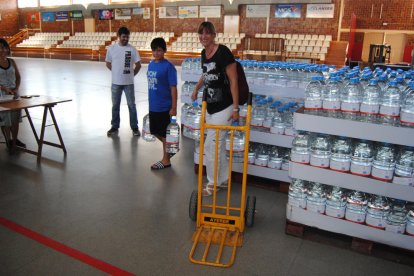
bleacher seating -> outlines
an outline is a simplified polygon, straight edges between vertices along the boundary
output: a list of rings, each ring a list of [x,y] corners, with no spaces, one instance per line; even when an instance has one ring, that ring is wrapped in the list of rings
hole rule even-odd
[[[151,51],[151,49],[150,44],[153,39],[157,37],[162,37],[167,43],[171,40],[170,39],[174,37],[174,33],[172,32],[131,32],[130,35],[129,43],[134,46],[139,50],[144,50]],[[116,42],[115,40],[112,44]]]
[[[49,48],[53,46],[51,45],[56,45],[60,41],[66,39],[64,38],[70,35],[70,34],[65,32],[47,33],[43,33],[41,32],[29,37],[29,38],[24,40],[20,43],[15,46],[18,47],[32,47],[45,48]]]
[[[199,41],[198,33],[188,33],[184,32],[181,36],[177,38],[177,41],[173,42],[171,47],[171,51],[178,52],[190,52],[199,53],[204,48]],[[220,44],[226,45],[229,49],[234,50],[241,44],[241,40],[245,37],[245,33],[217,33],[215,41]]]
[[[116,37],[116,33],[112,32],[79,32],[72,36],[68,38],[70,39],[63,41],[62,45],[57,45],[57,48],[83,48],[95,50],[98,50],[100,46],[105,46],[106,42],[110,42],[115,35]]]

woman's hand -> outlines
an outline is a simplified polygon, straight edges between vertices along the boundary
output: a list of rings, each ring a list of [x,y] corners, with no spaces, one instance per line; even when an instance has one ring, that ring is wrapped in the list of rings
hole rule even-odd
[[[192,101],[198,100],[197,99],[197,92],[195,89],[192,93],[191,97]]]
[[[238,121],[239,119],[239,112],[237,111],[233,111],[231,115],[228,120],[230,121],[231,119],[234,123],[234,121]]]

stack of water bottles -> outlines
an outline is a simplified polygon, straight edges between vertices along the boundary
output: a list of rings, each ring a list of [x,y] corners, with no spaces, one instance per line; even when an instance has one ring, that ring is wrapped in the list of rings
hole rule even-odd
[[[181,95],[181,101],[186,104],[192,103],[192,98],[191,100],[192,93],[197,83],[195,82],[185,81],[182,86]],[[204,87],[201,87],[197,95],[197,102],[198,102],[200,106],[202,101],[203,91]]]
[[[271,168],[271,169],[284,170],[289,170],[289,163],[290,149],[275,146],[252,142],[250,142],[249,146],[248,159],[248,163],[254,165]]]
[[[200,131],[201,109],[197,101],[194,101],[192,105],[191,106],[187,105],[184,105],[181,112],[182,112],[182,118],[184,118],[184,120],[182,120],[183,126],[183,135],[188,138],[196,140],[200,140]]]
[[[318,167],[330,169],[341,172],[349,172],[356,175],[363,176],[371,176],[376,179],[383,181],[391,181],[394,183],[403,185],[414,186],[414,148],[412,147],[395,145],[387,143],[375,142],[359,139],[353,139],[342,136],[330,136],[325,134],[315,133],[311,133],[300,131],[292,142],[291,161]]]
[[[185,74],[194,75],[194,76],[199,78],[202,73],[201,62],[201,58],[185,58],[182,63],[182,70],[183,74]]]
[[[385,71],[377,68],[373,71],[367,67],[361,71],[356,67],[352,69],[348,67],[343,67],[337,71],[330,73],[327,78],[320,75],[315,75],[311,77],[305,91],[305,113],[316,115],[373,123],[396,126],[414,127],[414,83],[412,80],[414,77],[414,71],[409,71],[405,72],[401,70],[393,71],[390,68]]]
[[[353,190],[347,190],[339,187],[326,185],[315,182],[309,182],[299,179],[293,179],[289,188],[288,201],[288,205],[295,206],[313,212],[340,219],[344,219],[352,222],[362,224],[379,229],[395,233],[402,234],[414,235],[414,204],[400,200],[387,198],[379,195],[368,194]]]
[[[276,99],[276,100],[271,97],[267,97],[260,95],[256,95],[252,103],[251,126],[252,130],[276,134],[294,136],[296,132],[293,126],[293,113],[303,106],[303,102],[299,102],[295,99],[286,98]],[[245,124],[246,111],[247,107],[243,106],[240,111],[240,116],[241,124]]]

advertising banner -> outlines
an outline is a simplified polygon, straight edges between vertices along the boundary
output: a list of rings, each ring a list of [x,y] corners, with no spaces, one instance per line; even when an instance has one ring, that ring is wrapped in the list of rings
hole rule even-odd
[[[114,14],[113,10],[99,10],[98,13],[99,20],[110,20],[114,18],[113,12]]]
[[[307,8],[306,17],[309,18],[333,18],[334,16],[334,4],[307,4]]]
[[[265,18],[269,17],[270,13],[270,5],[247,5],[246,10],[246,17],[249,18],[259,18],[263,17]]]
[[[144,13],[144,8],[133,8],[132,10],[132,14],[135,15],[143,15]]]
[[[300,4],[277,4],[275,8],[275,17],[278,18],[301,18],[301,13],[302,5]]]
[[[81,10],[73,10],[75,11],[70,11],[69,13],[69,17],[73,20],[79,20],[83,19],[83,14]]]
[[[184,7],[179,7],[178,16],[180,19],[189,18],[198,18],[198,6],[182,6]]]
[[[115,20],[127,20],[131,19],[131,9],[127,8],[123,8],[125,9],[115,9]]]
[[[177,18],[178,16],[178,11],[177,7],[160,7],[159,10],[159,18]]]
[[[143,19],[150,19],[150,8],[144,8]]]
[[[27,15],[27,17],[28,23],[35,22],[39,22],[40,20],[40,13],[38,12],[29,12]]]
[[[199,17],[202,18],[221,18],[221,6],[200,6],[200,13]]]
[[[68,21],[69,15],[70,14],[66,11],[59,11],[61,12],[57,12],[55,13],[56,19],[56,21]]]
[[[42,22],[54,22],[55,20],[55,12],[42,12]]]

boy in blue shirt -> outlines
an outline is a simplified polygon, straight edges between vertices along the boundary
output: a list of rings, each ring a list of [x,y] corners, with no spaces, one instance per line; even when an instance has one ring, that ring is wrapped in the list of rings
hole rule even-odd
[[[171,167],[170,156],[166,151],[166,131],[170,121],[170,116],[176,116],[177,112],[177,73],[174,65],[163,57],[166,51],[166,41],[162,38],[154,38],[151,43],[151,47],[154,59],[149,64],[147,74],[149,98],[149,110],[150,130],[153,135],[163,143],[163,155],[162,159],[151,166],[151,169],[158,170]]]

